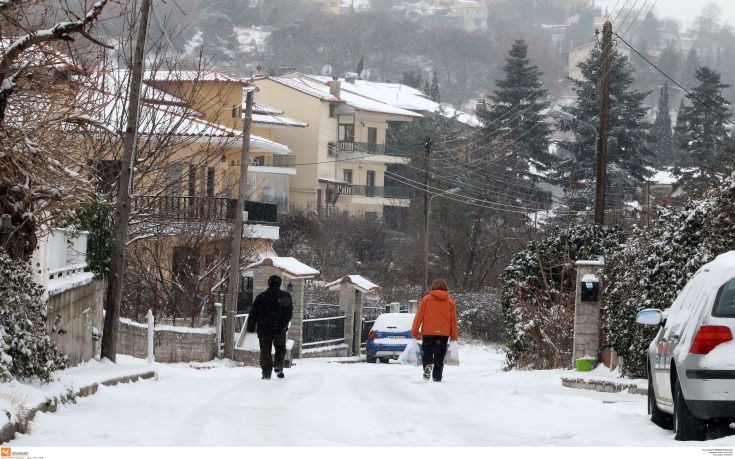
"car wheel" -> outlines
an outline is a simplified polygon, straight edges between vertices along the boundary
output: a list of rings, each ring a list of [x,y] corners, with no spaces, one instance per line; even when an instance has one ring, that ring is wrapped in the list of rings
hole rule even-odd
[[[366,358],[367,363],[369,363],[373,364],[377,362],[377,358],[374,356],[367,355]]]
[[[380,358],[380,362],[386,364],[388,364],[390,362],[390,358]]]
[[[687,407],[685,399],[678,380],[675,385],[674,404],[674,427],[675,439],[679,441],[701,441],[705,440],[707,428],[706,422],[694,416]]]
[[[673,427],[673,416],[665,412],[657,407],[654,387],[652,382],[652,378],[649,371],[648,384],[648,412],[653,423],[664,429],[671,430]]]

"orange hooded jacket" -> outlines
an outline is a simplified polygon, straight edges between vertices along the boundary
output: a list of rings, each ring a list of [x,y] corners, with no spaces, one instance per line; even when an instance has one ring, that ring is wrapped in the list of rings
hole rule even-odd
[[[417,338],[424,336],[448,336],[455,342],[458,338],[458,328],[456,310],[456,305],[449,295],[447,291],[441,290],[433,290],[423,298],[420,304],[412,326],[412,335]]]

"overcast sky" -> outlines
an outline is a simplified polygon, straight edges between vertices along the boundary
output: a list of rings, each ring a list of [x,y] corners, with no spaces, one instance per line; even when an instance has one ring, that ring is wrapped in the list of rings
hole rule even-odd
[[[725,18],[729,24],[735,25],[735,0],[658,0],[654,11],[658,17],[673,17],[680,21],[685,27],[691,24],[691,22],[699,13],[704,6],[710,3],[715,3],[719,5]],[[630,7],[635,5],[636,12],[645,5],[646,13],[654,4],[655,0],[612,0],[595,0],[598,5],[612,9],[617,3],[619,8],[623,5]]]

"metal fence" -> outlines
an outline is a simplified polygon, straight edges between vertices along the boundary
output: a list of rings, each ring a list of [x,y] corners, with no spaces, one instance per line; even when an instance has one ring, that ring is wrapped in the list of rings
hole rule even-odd
[[[345,315],[329,317],[303,319],[303,348],[315,348],[345,344],[344,327]]]
[[[310,303],[306,303],[304,309],[304,319],[313,319],[340,316],[339,310],[340,306],[338,304],[322,303],[312,302]]]

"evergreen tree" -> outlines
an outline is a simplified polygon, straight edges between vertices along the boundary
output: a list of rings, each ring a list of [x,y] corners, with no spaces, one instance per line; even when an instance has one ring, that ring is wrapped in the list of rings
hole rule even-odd
[[[516,40],[511,48],[504,68],[505,76],[502,80],[496,80],[497,90],[490,107],[478,113],[484,124],[484,135],[488,140],[488,148],[495,151],[496,156],[504,158],[502,166],[519,177],[527,176],[531,165],[537,170],[542,172],[549,169],[551,160],[548,150],[551,127],[541,112],[549,107],[548,94],[541,79],[542,73],[537,67],[531,64],[528,58],[528,46],[524,40]]]
[[[689,191],[702,193],[720,180],[729,172],[729,160],[730,144],[727,127],[729,123],[727,119],[731,114],[728,101],[722,95],[722,90],[728,88],[728,84],[723,84],[719,73],[706,67],[699,67],[696,73],[698,85],[691,90],[692,94],[685,96],[689,104],[685,106],[680,114],[681,119],[678,124],[680,147],[684,155],[679,172],[681,176],[680,183]]]
[[[693,87],[697,84],[696,71],[700,65],[698,54],[695,48],[691,48],[687,55],[682,67],[682,71],[680,79],[683,86],[688,89]]]
[[[654,148],[658,165],[664,165],[669,166],[673,164],[675,154],[673,140],[671,115],[670,114],[668,84],[666,83],[660,92],[657,115],[653,127]]]
[[[685,117],[686,116],[685,109],[686,107],[684,99],[681,99],[677,112],[677,116],[673,134],[673,145],[675,157],[674,165],[677,166],[681,164],[685,161],[686,153],[686,149],[681,147],[686,145],[686,141],[684,139],[684,135],[686,131],[685,124],[686,126]]]
[[[646,109],[643,104],[648,93],[632,90],[634,68],[627,58],[614,49],[611,61],[611,86],[608,149],[608,185],[632,186],[640,183],[650,174],[646,167],[650,165],[653,158],[650,133],[651,124],[645,121]],[[560,130],[574,133],[574,140],[561,142],[560,146],[571,154],[576,161],[566,163],[560,172],[564,183],[568,183],[571,177],[574,181],[583,180],[593,180],[596,175],[596,164],[597,150],[596,133],[592,126],[597,126],[599,110],[599,90],[601,75],[602,58],[601,45],[597,44],[588,59],[579,64],[584,79],[573,81],[578,100],[568,111],[576,119],[560,121]]]
[[[673,40],[668,40],[665,47],[661,52],[660,59],[661,69],[669,75],[678,75],[681,64],[681,52]]]
[[[426,82],[424,90],[425,94],[433,101],[438,103],[441,101],[440,94],[438,79],[437,71],[434,69],[431,80]]]
[[[411,70],[402,72],[401,84],[414,88],[421,89],[422,77],[421,73],[414,70]]]
[[[23,380],[32,380],[37,378],[44,382],[50,381],[52,371],[65,367],[67,359],[59,354],[48,333],[46,321],[46,305],[43,296],[43,289],[33,282],[30,264],[10,258],[4,251],[0,249],[0,382],[5,382],[12,378]]]

